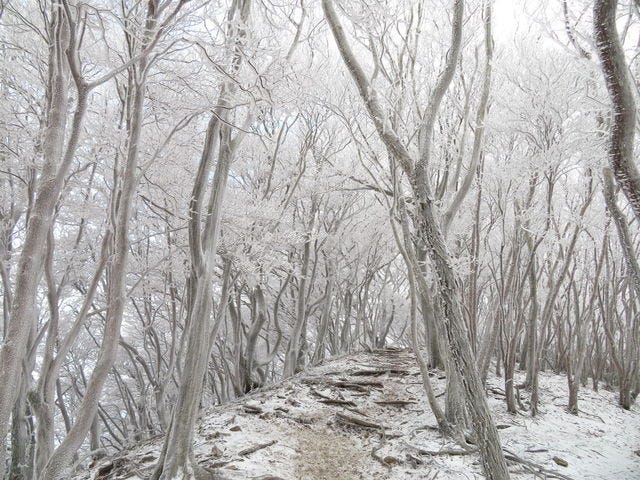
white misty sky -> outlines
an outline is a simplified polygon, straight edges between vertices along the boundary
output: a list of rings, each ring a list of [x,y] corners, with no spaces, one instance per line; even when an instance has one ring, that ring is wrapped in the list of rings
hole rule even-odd
[[[502,44],[511,40],[518,26],[526,17],[521,0],[495,0],[493,6],[493,31],[494,37],[497,42]]]
[[[507,47],[514,44],[516,38],[522,39],[527,38],[536,40],[542,48],[549,48],[553,50],[560,48],[557,42],[566,43],[564,20],[560,0],[494,0],[493,7],[493,37],[498,46]],[[552,34],[556,36],[557,40],[552,39]],[[572,6],[570,1],[569,7],[570,11]]]

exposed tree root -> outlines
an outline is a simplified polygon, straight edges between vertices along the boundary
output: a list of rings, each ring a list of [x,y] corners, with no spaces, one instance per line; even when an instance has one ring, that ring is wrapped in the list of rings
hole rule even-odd
[[[246,448],[242,450],[237,454],[240,456],[246,456],[250,454],[254,453],[258,451],[271,446],[277,443],[277,440],[273,440],[262,444],[258,444],[254,446]]]
[[[546,479],[553,479],[553,478],[565,480],[574,480],[570,477],[550,469],[548,469],[534,462],[521,458],[514,453],[508,450],[503,448],[504,454],[507,461],[519,464],[528,472],[539,478]]]
[[[503,449],[506,461],[520,465],[526,472],[531,474],[538,478],[547,479],[573,480],[572,478],[554,470],[548,469],[537,463],[521,458],[513,452],[507,449]],[[443,448],[439,450],[428,450],[408,444],[405,444],[420,455],[431,456],[456,456],[473,454],[478,453],[478,448],[473,448],[466,449],[462,448]],[[547,451],[545,450],[535,450],[538,451]]]
[[[348,415],[344,413],[340,412],[336,412],[335,416],[339,422],[360,427],[368,428],[383,431],[387,428],[383,425],[371,421]]]

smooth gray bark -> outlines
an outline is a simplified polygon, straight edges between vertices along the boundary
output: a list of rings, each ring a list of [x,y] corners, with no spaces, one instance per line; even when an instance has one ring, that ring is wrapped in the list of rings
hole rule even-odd
[[[232,139],[232,127],[229,123],[233,97],[238,87],[232,79],[223,84],[216,110],[209,123],[201,160],[194,184],[190,206],[189,233],[189,244],[192,264],[189,282],[189,306],[186,332],[186,350],[182,379],[180,383],[177,402],[173,410],[170,428],[166,436],[163,450],[153,477],[165,480],[177,480],[197,478],[200,474],[197,464],[193,461],[191,448],[195,424],[198,414],[205,373],[209,358],[211,333],[214,328],[211,324],[212,302],[211,292],[222,213],[222,206],[231,163],[236,149],[242,138],[242,132]],[[242,61],[242,42],[247,34],[246,27],[250,11],[250,1],[238,0],[230,8],[228,18],[230,29],[227,35],[228,48],[233,60],[230,75],[237,73]],[[202,206],[209,179],[214,148],[218,144],[218,157],[214,172],[206,212]],[[203,228],[201,217],[206,214]]]
[[[126,279],[129,251],[129,223],[131,215],[131,209],[139,180],[138,169],[139,150],[143,124],[144,104],[146,93],[146,81],[149,65],[147,59],[149,52],[148,47],[153,44],[158,27],[159,7],[155,1],[150,1],[147,6],[141,48],[144,54],[137,57],[137,61],[130,65],[131,84],[134,90],[131,97],[132,101],[128,135],[126,161],[119,182],[119,190],[113,192],[112,205],[112,244],[109,249],[112,259],[107,265],[107,306],[103,336],[96,363],[88,382],[73,425],[61,443],[53,452],[39,475],[42,480],[57,480],[63,477],[65,470],[71,462],[92,426],[98,410],[98,403],[105,382],[115,360],[120,340],[120,330],[126,301]],[[75,58],[71,63],[71,71],[78,84],[82,84],[80,70]],[[65,11],[71,27],[71,43],[75,44],[75,26],[72,22],[70,9],[65,1]],[[178,2],[177,7],[168,18],[173,18],[183,2]]]

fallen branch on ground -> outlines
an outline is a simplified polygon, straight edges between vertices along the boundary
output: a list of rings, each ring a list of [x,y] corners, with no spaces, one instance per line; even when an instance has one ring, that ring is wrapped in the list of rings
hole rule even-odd
[[[386,406],[397,406],[402,407],[408,405],[418,403],[414,401],[398,400],[382,400],[380,401],[375,401],[376,404]]]
[[[372,388],[377,388],[381,389],[384,388],[383,383],[376,381],[354,380],[333,380],[322,378],[307,377],[302,379],[303,383],[315,385],[323,385],[327,387],[331,387],[354,390],[364,392],[368,392]]]
[[[393,368],[383,368],[379,369],[366,369],[353,371],[347,373],[351,376],[380,376],[385,374],[400,375],[407,375],[410,373],[406,370]]]
[[[351,416],[341,412],[336,412],[336,417],[338,421],[344,423],[361,427],[370,428],[384,431],[386,427],[380,424],[372,422],[368,420],[363,419]]]
[[[411,445],[411,448],[415,449],[420,455],[437,456],[447,455],[452,456],[459,456],[473,454],[479,451],[476,449],[471,449],[467,450],[463,449],[442,449],[435,451],[422,449]]]
[[[268,447],[273,445],[277,443],[277,440],[273,440],[271,441],[263,444],[259,444],[242,450],[237,454],[240,456],[245,456],[256,452],[260,450]]]
[[[530,473],[539,478],[546,479],[554,478],[564,480],[573,480],[572,478],[553,470],[544,467],[534,462],[521,458],[509,450],[503,449],[505,456],[505,460],[522,465]]]
[[[347,406],[355,407],[356,404],[353,402],[348,400],[334,399],[321,399],[317,402],[330,405],[334,405]]]
[[[263,413],[263,409],[261,407],[254,405],[249,404],[245,404],[242,408],[247,413],[256,414]]]
[[[534,462],[522,458],[509,450],[503,449],[507,461],[521,465],[528,472],[539,478],[548,479],[573,480],[571,477],[550,469],[548,469]],[[449,455],[453,456],[458,455],[465,455],[477,453],[478,449],[443,449],[435,451],[427,450],[409,444],[405,444],[421,455],[436,456],[445,455]]]
[[[360,409],[355,407],[352,407],[345,405],[344,409],[345,408],[350,411],[360,415],[364,417],[369,417],[369,415],[367,413]]]
[[[312,394],[320,398],[319,402],[321,403],[333,405],[338,405],[355,407],[357,405],[353,401],[342,399],[336,399],[322,393],[312,388],[309,390]]]
[[[496,395],[505,396],[506,396],[505,392],[502,390],[496,387],[491,387],[486,390]]]

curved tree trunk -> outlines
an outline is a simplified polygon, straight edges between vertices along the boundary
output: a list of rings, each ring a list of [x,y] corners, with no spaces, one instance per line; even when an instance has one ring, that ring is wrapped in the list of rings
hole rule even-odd
[[[454,0],[454,16],[452,24],[452,44],[447,56],[446,65],[439,78],[428,104],[423,125],[420,130],[420,146],[419,159],[415,161],[400,139],[388,124],[384,110],[350,46],[331,0],[322,0],[322,7],[341,55],[366,105],[374,124],[392,159],[398,162],[409,178],[417,207],[416,215],[419,220],[418,234],[427,247],[437,283],[438,299],[443,315],[436,315],[439,334],[445,337],[455,369],[461,373],[462,386],[479,446],[485,473],[490,480],[504,480],[510,478],[497,430],[490,413],[476,365],[461,309],[462,301],[458,293],[460,288],[453,270],[440,224],[436,218],[428,184],[427,166],[429,160],[431,138],[439,106],[454,75],[462,38],[463,0]]]
[[[235,151],[242,137],[241,132],[232,140],[232,127],[229,122],[230,112],[233,107],[231,101],[238,85],[231,80],[224,83],[216,110],[209,123],[202,155],[194,185],[190,208],[189,231],[189,244],[192,264],[189,282],[189,307],[186,330],[186,353],[177,401],[173,411],[171,423],[153,479],[176,480],[198,478],[198,467],[193,460],[191,451],[194,427],[199,410],[203,384],[211,346],[210,341],[213,328],[211,324],[212,304],[211,292],[222,213],[222,206],[230,167]],[[230,75],[238,71],[243,57],[240,44],[245,36],[250,7],[250,1],[239,0],[231,6],[228,16],[230,31],[227,38],[232,59]],[[206,211],[201,207],[207,187],[214,149],[219,136],[218,157],[214,173]],[[201,218],[205,213],[207,217],[202,227]]]
[[[115,360],[120,338],[120,331],[126,299],[126,278],[129,250],[129,222],[131,214],[131,207],[138,182],[138,153],[143,123],[143,111],[147,70],[146,55],[129,72],[135,77],[132,109],[125,167],[122,175],[120,192],[113,192],[114,215],[112,219],[113,239],[111,263],[107,267],[107,307],[103,337],[96,363],[88,383],[73,426],[59,446],[54,451],[39,475],[41,480],[57,480],[62,477],[66,468],[71,462],[91,428],[98,410],[98,402],[105,382]],[[145,28],[146,46],[149,42],[157,20],[157,12],[154,2],[149,2]]]
[[[634,154],[634,139],[636,124],[636,108],[633,90],[633,85],[624,53],[618,34],[616,24],[616,15],[618,0],[595,0],[593,12],[594,31],[598,53],[604,78],[612,103],[609,154],[610,163],[616,179],[630,204],[636,218],[640,222],[640,174],[635,163]]]
[[[86,97],[79,94],[71,137],[63,154],[68,104],[69,68],[63,52],[69,48],[69,27],[59,2],[53,2],[50,28],[49,70],[48,74],[46,126],[43,133],[42,152],[44,163],[37,184],[34,203],[28,222],[23,245],[18,262],[9,322],[0,351],[0,446],[4,450],[12,410],[19,391],[18,387],[22,374],[22,363],[26,356],[29,337],[36,321],[35,305],[37,288],[42,272],[47,233],[53,220],[54,210],[74,154],[86,105]],[[0,467],[0,474],[4,468],[3,463]]]

